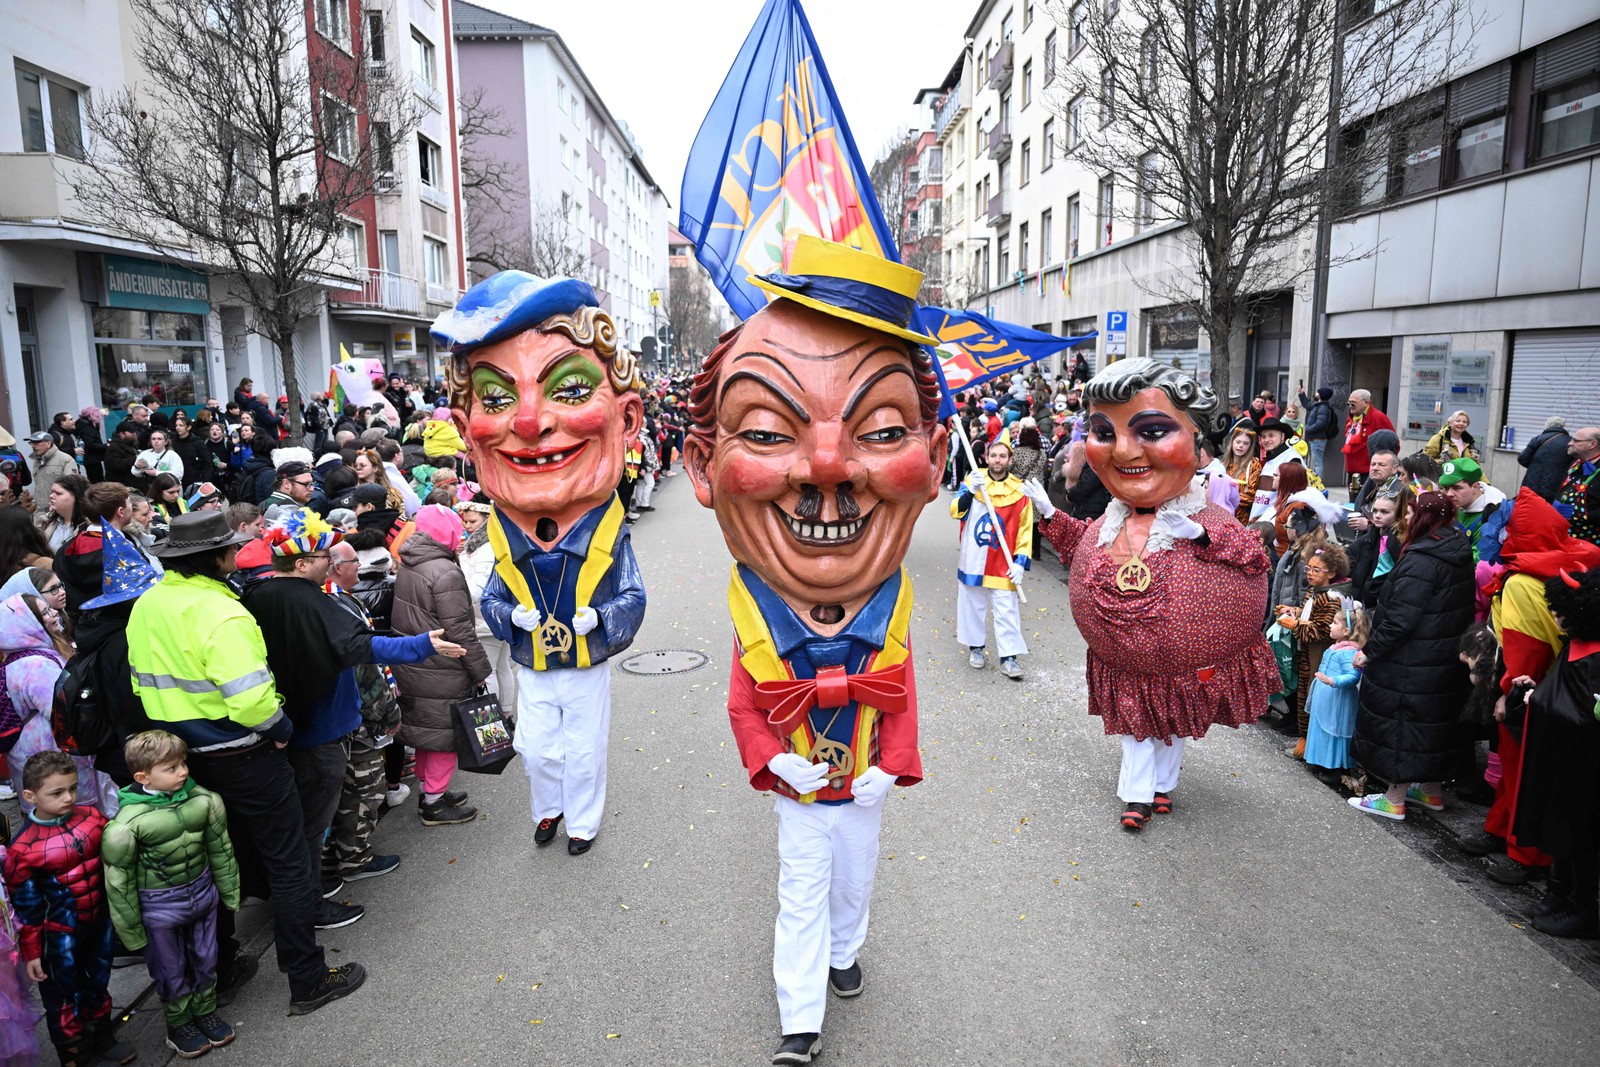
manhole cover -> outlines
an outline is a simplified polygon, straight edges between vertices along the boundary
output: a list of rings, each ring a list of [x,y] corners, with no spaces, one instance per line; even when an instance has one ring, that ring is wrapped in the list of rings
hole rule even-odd
[[[629,656],[620,663],[620,669],[630,674],[650,676],[686,673],[702,668],[710,662],[709,657],[701,652],[686,650],[654,650]]]

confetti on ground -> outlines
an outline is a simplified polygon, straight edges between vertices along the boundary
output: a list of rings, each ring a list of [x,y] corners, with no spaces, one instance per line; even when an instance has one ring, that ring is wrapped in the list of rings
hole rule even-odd
[[[608,1039],[616,1039],[621,1037],[620,1032],[611,1032],[604,1035]]]
[[[503,982],[506,976],[503,974],[499,974],[496,979],[496,983],[500,983]]]
[[[457,857],[451,857],[447,862],[447,864],[453,864],[457,862]]]
[[[530,991],[535,991],[542,986],[542,982],[533,984],[530,988]]]
[[[532,1019],[528,1021],[530,1025],[543,1025],[544,1020],[540,1019]]]

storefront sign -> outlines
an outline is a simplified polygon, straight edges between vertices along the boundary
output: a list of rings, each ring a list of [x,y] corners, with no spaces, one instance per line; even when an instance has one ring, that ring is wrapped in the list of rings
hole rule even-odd
[[[415,351],[414,332],[410,329],[396,329],[393,333],[393,349],[396,355],[409,355]]]
[[[111,307],[169,311],[206,315],[210,312],[209,280],[202,274],[171,264],[107,253],[103,256],[105,272],[105,306]]]

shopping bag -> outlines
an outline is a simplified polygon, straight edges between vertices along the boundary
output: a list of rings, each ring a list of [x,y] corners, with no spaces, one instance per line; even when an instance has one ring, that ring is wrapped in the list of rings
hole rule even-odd
[[[481,692],[474,697],[453,703],[451,707],[458,765],[464,771],[499,775],[515,755],[513,744],[514,722],[506,716],[495,693]]]
[[[1279,695],[1289,707],[1293,707],[1298,684],[1295,642],[1293,634],[1274,621],[1266,630],[1266,636],[1277,662],[1283,688]]]

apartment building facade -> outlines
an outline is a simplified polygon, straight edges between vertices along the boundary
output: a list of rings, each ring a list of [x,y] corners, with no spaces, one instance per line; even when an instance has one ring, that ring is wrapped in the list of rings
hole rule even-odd
[[[1401,133],[1388,129],[1384,115],[1345,116],[1344,137],[1392,137],[1388,163],[1364,181],[1358,204],[1333,227],[1332,264],[1328,269],[1325,363],[1330,375],[1370,386],[1380,381],[1405,450],[1416,449],[1457,409],[1468,412],[1490,479],[1507,490],[1521,481],[1515,453],[1556,414],[1571,427],[1600,425],[1600,2],[1541,3],[1536,0],[1474,0],[1472,41],[1439,76],[1421,126]]]
[[[616,322],[621,340],[635,352],[660,324],[659,304],[650,298],[668,285],[668,204],[625,123],[610,112],[564,40],[554,30],[467,3],[454,3],[453,30],[461,63],[463,92],[482,92],[485,104],[500,111],[512,133],[484,147],[514,172],[527,194],[508,216],[468,221],[469,241],[476,221],[481,235],[494,225],[509,233],[549,231],[554,225],[582,256],[603,305]]]
[[[982,0],[963,33],[965,42],[941,87],[932,130],[944,153],[944,271],[952,304],[984,310],[996,318],[1067,336],[1102,334],[1055,359],[1057,369],[1080,350],[1095,368],[1123,355],[1146,355],[1180,364],[1210,381],[1210,345],[1203,329],[1171,308],[1169,295],[1185,285],[1180,273],[1188,261],[1182,224],[1153,221],[1141,205],[1136,175],[1096,173],[1073,155],[1092,123],[1103,122],[1105,102],[1087,93],[1069,98],[1067,74],[1092,62],[1085,21],[1089,3],[1099,5],[1114,18],[1132,18],[1112,0],[1081,0],[1069,6],[1022,0]],[[1235,359],[1234,392],[1270,389],[1281,397],[1305,374],[1312,338],[1309,294],[1287,286],[1270,296],[1260,319],[1231,340]]]

